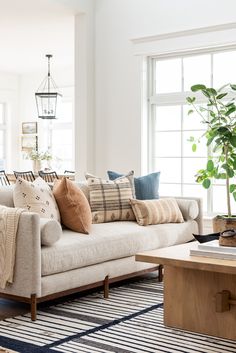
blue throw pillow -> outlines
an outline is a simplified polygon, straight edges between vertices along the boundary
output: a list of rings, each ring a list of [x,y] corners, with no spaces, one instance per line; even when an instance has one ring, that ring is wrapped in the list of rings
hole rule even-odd
[[[159,199],[159,184],[160,172],[156,172],[143,176],[134,178],[135,191],[137,199],[142,200]],[[110,180],[114,180],[120,177],[125,175],[123,174],[117,173],[112,171],[107,171],[108,176]]]

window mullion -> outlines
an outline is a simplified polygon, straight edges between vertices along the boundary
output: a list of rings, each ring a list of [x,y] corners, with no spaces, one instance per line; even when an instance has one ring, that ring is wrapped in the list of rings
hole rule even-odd
[[[148,83],[147,92],[148,98],[147,96],[148,110],[148,127],[147,131],[148,135],[147,141],[148,147],[147,145],[148,157],[148,171],[153,170],[154,166],[154,140],[155,142],[154,135],[154,130],[155,132],[154,123],[155,119],[154,114],[154,107],[151,102],[150,97],[154,95],[155,75],[155,62],[153,59],[149,59],[148,72]]]
[[[207,191],[207,213],[209,214],[213,213],[213,186],[210,187],[212,188],[208,188]],[[213,54],[211,54],[211,87],[213,87]],[[207,157],[209,158],[212,154],[212,150],[211,146],[208,146],[207,153]]]
[[[183,104],[181,104],[181,160],[180,158],[181,166],[181,196],[183,196],[183,189],[184,177],[183,172],[184,174],[183,157],[183,152],[184,148],[183,143]],[[184,67],[183,58],[181,58],[181,72],[182,76],[181,78],[182,92],[184,92]]]

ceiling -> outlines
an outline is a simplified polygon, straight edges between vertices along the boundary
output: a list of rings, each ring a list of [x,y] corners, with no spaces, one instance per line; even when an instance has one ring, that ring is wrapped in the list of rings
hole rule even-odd
[[[16,73],[20,74],[40,71],[45,68],[46,63],[45,54],[49,53],[54,55],[53,62],[53,68],[58,69],[73,66],[74,50],[74,16],[78,11],[78,5],[79,1],[69,0],[0,0],[0,71]]]

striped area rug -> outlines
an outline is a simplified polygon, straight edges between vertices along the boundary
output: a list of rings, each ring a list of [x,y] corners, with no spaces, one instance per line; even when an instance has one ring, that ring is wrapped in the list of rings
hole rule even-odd
[[[101,292],[94,293],[80,298],[42,308],[38,313],[38,318],[36,322],[31,322],[30,314],[0,321],[0,346],[22,353],[38,353],[55,352],[78,353],[157,353],[161,352],[170,353],[222,353],[227,352],[236,353],[236,342],[167,328],[163,324],[163,297],[162,284],[158,283],[156,279],[148,278],[110,289],[110,299],[104,299]]]

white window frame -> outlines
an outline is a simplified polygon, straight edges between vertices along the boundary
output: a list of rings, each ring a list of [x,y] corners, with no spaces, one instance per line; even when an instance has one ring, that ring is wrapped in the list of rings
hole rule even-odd
[[[3,131],[3,159],[5,163],[5,165],[4,169],[7,170],[7,121],[6,117],[7,113],[7,106],[5,102],[0,102],[0,103],[3,107],[3,121],[4,122],[0,123],[0,130]]]
[[[213,86],[213,54],[219,52],[236,51],[236,45],[230,46],[200,49],[185,51],[181,51],[173,53],[149,56],[147,60],[147,125],[148,123],[147,132],[147,139],[148,143],[147,148],[147,154],[148,171],[150,172],[154,170],[155,148],[155,140],[154,136],[155,132],[155,106],[187,105],[186,98],[189,96],[193,96],[193,91],[183,92],[184,87],[183,72],[183,58],[200,55],[207,54],[211,55],[211,86]],[[173,93],[155,93],[155,64],[157,60],[166,60],[172,58],[180,58],[182,67],[182,81],[181,85],[182,91]],[[181,183],[163,182],[163,184],[175,184],[181,186],[181,194],[178,196],[183,196],[183,185],[195,185],[198,183],[183,183],[183,165],[182,161],[184,157],[183,154],[183,140],[181,137],[181,156],[179,157],[181,161]],[[209,188],[207,191],[207,214],[213,215],[213,188]],[[197,98],[198,103],[204,103],[208,101],[201,94],[195,93],[194,94]],[[181,107],[181,130],[179,130],[182,133],[189,130],[183,130],[183,110]],[[214,185],[218,186],[223,184],[214,183]],[[207,158],[209,155],[210,151],[208,148],[208,153]],[[192,159],[198,157],[194,157],[194,151]],[[170,157],[161,157],[164,158],[172,158]],[[194,131],[193,129],[188,131]],[[229,100],[230,96],[228,96]]]

